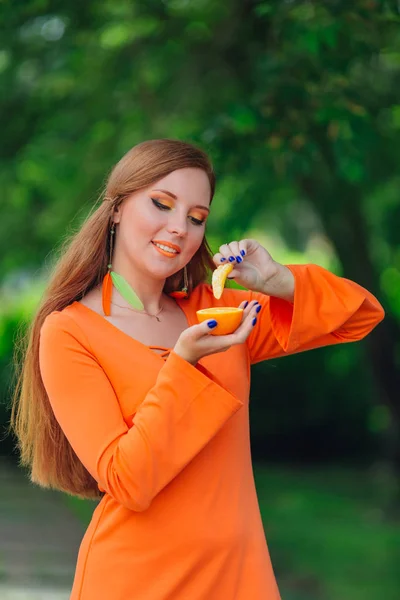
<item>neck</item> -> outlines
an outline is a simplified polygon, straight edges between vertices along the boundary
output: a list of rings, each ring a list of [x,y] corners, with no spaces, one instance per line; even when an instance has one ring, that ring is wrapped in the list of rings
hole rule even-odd
[[[114,260],[112,270],[122,276],[132,288],[143,304],[145,312],[152,314],[159,312],[163,305],[163,290],[165,283],[165,279],[160,280],[148,278],[148,276],[134,270],[129,266],[123,263],[123,261]],[[129,307],[129,303],[124,299],[115,287],[113,289],[113,298],[119,305]]]

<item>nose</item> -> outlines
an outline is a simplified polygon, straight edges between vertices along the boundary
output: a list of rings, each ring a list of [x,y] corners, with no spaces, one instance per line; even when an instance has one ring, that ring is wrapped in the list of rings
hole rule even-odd
[[[168,233],[177,235],[179,237],[184,237],[187,233],[187,222],[186,217],[181,217],[178,215],[171,216],[169,220],[167,228]]]

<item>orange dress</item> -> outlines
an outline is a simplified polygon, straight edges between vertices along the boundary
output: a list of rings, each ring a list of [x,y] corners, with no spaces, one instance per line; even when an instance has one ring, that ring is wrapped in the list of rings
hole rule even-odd
[[[267,547],[253,478],[249,430],[250,364],[325,345],[360,340],[384,317],[383,309],[374,296],[360,286],[314,265],[289,265],[295,277],[295,303],[249,291],[225,289],[221,299],[216,301],[208,284],[201,284],[192,292],[190,299],[177,301],[191,326],[196,323],[196,309],[218,305],[237,306],[244,299],[257,299],[263,306],[258,322],[245,344],[232,346],[228,351],[205,357],[194,367],[168,348],[163,356],[121,331],[97,313],[77,302],[48,316],[41,329],[40,370],[55,415],[76,454],[105,493],[95,511],[80,546],[71,600],[276,600],[280,598]]]

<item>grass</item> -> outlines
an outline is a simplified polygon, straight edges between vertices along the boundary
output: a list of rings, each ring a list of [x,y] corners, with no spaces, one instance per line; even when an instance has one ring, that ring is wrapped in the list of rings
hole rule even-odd
[[[283,598],[290,600],[397,600],[400,596],[400,571],[398,567],[400,555],[400,521],[387,516],[388,508],[395,486],[389,475],[379,472],[372,474],[352,471],[328,469],[323,470],[285,469],[257,465],[254,469],[260,507],[271,556]]]
[[[254,470],[260,508],[270,552],[283,600],[398,600],[400,596],[400,520],[394,516],[390,517],[390,508],[397,486],[390,473],[381,469],[374,472],[327,468],[323,469],[288,468],[262,465],[255,465]],[[66,496],[67,503],[86,525],[90,520],[95,503]]]

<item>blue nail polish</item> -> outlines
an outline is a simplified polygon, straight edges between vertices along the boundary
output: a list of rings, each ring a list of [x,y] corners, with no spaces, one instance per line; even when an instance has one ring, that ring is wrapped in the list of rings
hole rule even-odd
[[[242,249],[240,252],[242,256],[245,256],[246,252]]]
[[[210,320],[209,322],[208,320],[208,324],[207,322],[209,328],[213,328],[217,326],[217,321],[215,320]]]
[[[257,321],[257,318],[255,317],[252,322],[252,324],[254,327]]]
[[[261,310],[262,306],[260,305],[258,305],[256,309],[256,313],[259,313]]]
[[[235,257],[231,256],[229,258],[230,263],[231,262],[235,261]]]
[[[226,261],[226,258],[224,257],[223,256],[220,260],[220,262],[222,262]]]
[[[246,308],[248,305],[248,301],[246,301],[243,308]]]
[[[242,262],[242,258],[239,256],[237,256],[236,259],[237,262],[240,263]]]

